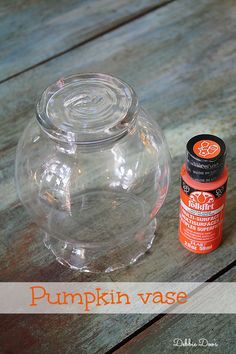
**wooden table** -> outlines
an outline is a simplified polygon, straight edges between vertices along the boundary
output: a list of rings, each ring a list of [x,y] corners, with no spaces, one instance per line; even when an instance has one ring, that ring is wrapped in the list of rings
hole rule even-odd
[[[0,81],[0,125],[0,245],[1,281],[217,281],[236,281],[235,269],[236,247],[236,187],[235,183],[236,161],[236,0],[177,0],[173,1],[161,0],[80,0],[34,0],[2,0],[0,15]],[[64,75],[87,71],[106,72],[116,75],[131,84],[137,92],[143,105],[150,110],[165,132],[171,152],[173,170],[171,188],[165,205],[159,214],[157,236],[151,252],[137,264],[126,269],[105,275],[87,275],[66,269],[56,262],[48,250],[43,246],[36,227],[30,220],[18,199],[14,183],[14,164],[16,144],[22,131],[33,114],[37,97],[46,86]],[[196,339],[204,337],[210,341],[215,339],[220,346],[213,353],[235,353],[236,319],[234,315],[126,315],[1,315],[0,352],[5,354],[48,353],[132,353],[170,353],[174,352],[173,338],[180,337]],[[198,255],[190,253],[179,244],[177,235],[179,194],[179,169],[184,160],[185,144],[190,137],[203,132],[215,134],[224,139],[229,149],[228,160],[230,174],[223,244],[219,249],[207,255]],[[180,348],[183,353],[204,353],[203,348]]]

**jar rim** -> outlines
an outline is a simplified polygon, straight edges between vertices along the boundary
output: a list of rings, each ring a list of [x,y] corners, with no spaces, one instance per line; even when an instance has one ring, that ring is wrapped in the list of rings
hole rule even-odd
[[[53,139],[66,143],[73,143],[83,145],[98,144],[113,140],[117,140],[128,133],[132,128],[136,120],[138,108],[138,99],[134,90],[124,81],[112,75],[101,73],[81,73],[62,78],[49,86],[43,92],[36,106],[36,117],[40,126],[46,134]]]

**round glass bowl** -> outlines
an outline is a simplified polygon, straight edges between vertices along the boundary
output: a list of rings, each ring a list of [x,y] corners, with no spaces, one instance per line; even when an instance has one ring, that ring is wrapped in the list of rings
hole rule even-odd
[[[61,79],[47,88],[43,93],[37,105],[36,116],[28,124],[18,144],[16,160],[16,181],[19,197],[36,223],[45,233],[44,243],[54,254],[59,262],[72,268],[87,272],[108,272],[133,263],[151,247],[156,227],[155,216],[162,205],[167,193],[169,181],[169,152],[162,133],[159,127],[138,104],[137,96],[131,87],[121,80],[109,75],[101,74],[80,74]]]

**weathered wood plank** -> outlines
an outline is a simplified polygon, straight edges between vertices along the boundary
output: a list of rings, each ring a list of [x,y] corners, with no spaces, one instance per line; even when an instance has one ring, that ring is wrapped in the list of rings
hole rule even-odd
[[[236,323],[236,316],[232,314],[210,315],[195,315],[191,314],[187,315],[175,315],[166,315],[158,321],[133,338],[119,349],[114,352],[116,354],[149,354],[158,353],[168,354],[175,353],[195,353],[199,354],[212,352],[222,354],[220,353],[235,354]],[[219,347],[204,347],[200,346],[196,347],[174,347],[173,342],[175,338],[186,339],[190,338],[192,342],[198,343],[200,338],[204,338],[210,343],[217,343]],[[217,281],[224,282],[236,282],[236,271],[235,267],[217,279]]]
[[[121,0],[117,1],[107,0],[91,0],[87,1],[79,0],[62,1],[52,0],[29,1],[19,0],[11,1],[5,0],[0,3],[0,60],[1,64],[0,81],[12,76],[26,69],[72,48],[111,29],[161,5],[169,1],[165,0],[143,0],[139,1],[131,0]]]
[[[223,138],[230,147],[230,174],[234,176],[236,169],[236,126],[235,119],[236,93],[235,89],[236,77],[236,69],[235,64],[236,54],[235,33],[236,3],[232,0],[202,0],[195,2],[179,0],[77,49],[0,85],[0,106],[2,110],[0,143],[1,147],[1,186],[0,223],[2,227],[0,238],[5,244],[8,253],[2,263],[1,280],[41,280],[78,280],[85,279],[73,272],[63,271],[61,266],[54,266],[47,250],[42,252],[41,243],[23,209],[18,203],[13,180],[15,144],[28,120],[33,115],[36,96],[47,85],[61,76],[76,72],[93,71],[110,72],[133,84],[146,107],[153,111],[156,118],[166,133],[172,154],[173,175],[171,188],[166,205],[161,211],[158,220],[157,238],[150,254],[135,266],[111,274],[111,278],[116,281],[204,281],[230,263],[235,259],[236,239],[236,228],[234,220],[236,209],[236,188],[232,177],[230,181],[225,224],[224,242],[220,248],[211,254],[202,256],[191,254],[179,245],[177,238],[179,178],[179,170],[184,158],[185,142],[193,135],[203,131],[218,134]],[[119,315],[115,316],[83,316],[64,316],[37,316],[37,320],[30,316],[8,317],[3,322],[9,337],[16,331],[20,348],[27,348],[32,353],[42,350],[55,351],[57,343],[62,353],[73,353],[79,348],[81,353],[102,353],[116,344],[148,321],[154,316]],[[15,350],[18,344],[3,340],[6,348]],[[104,279],[96,275],[96,281]]]

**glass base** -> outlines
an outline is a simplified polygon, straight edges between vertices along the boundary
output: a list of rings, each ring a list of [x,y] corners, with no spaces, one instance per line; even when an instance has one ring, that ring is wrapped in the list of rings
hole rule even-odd
[[[71,243],[58,239],[46,233],[44,239],[44,243],[47,248],[50,249],[55,256],[57,261],[63,265],[81,272],[90,272],[94,273],[109,272],[125,267],[134,263],[150,249],[155,237],[156,223],[156,219],[153,219],[146,229],[137,233],[130,238],[129,242],[114,244],[113,245],[104,243],[105,244],[91,243],[89,244]]]

